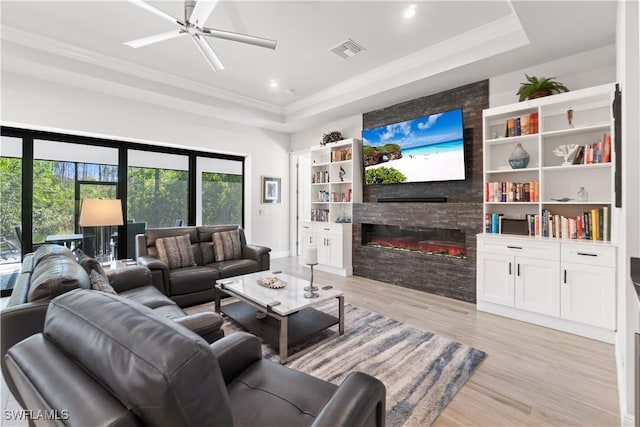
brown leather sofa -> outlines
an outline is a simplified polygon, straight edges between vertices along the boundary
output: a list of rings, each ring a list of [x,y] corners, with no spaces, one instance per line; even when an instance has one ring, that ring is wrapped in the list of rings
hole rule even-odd
[[[179,326],[145,307],[117,296],[83,290],[74,290],[53,300],[48,311],[43,333],[31,337],[11,348],[6,357],[9,375],[16,385],[18,395],[27,411],[57,415],[60,425],[83,426],[305,426],[385,426],[385,387],[379,380],[364,373],[353,372],[338,386],[262,358],[260,342],[255,336],[242,332],[232,334],[210,345],[192,332]]]
[[[162,228],[153,228],[145,230],[145,234],[136,235],[136,259],[138,263],[150,269],[153,276],[153,283],[180,306],[185,307],[206,302],[213,301],[215,297],[214,289],[216,280],[270,269],[270,248],[247,244],[243,228],[236,225],[221,225],[219,226],[201,226]],[[166,261],[161,260],[157,244],[159,239],[171,238],[188,235],[194,259],[194,265],[175,268],[170,268]],[[234,259],[219,260],[215,251],[214,234],[238,230],[239,236],[240,252],[238,257]]]
[[[43,330],[45,315],[51,300],[57,296],[76,289],[92,289],[88,273],[76,260],[73,253],[67,248],[57,245],[43,245],[34,252],[25,256],[17,282],[7,305],[0,313],[0,354],[3,358],[1,365],[6,378],[4,356],[7,350],[16,343]],[[223,321],[222,317],[213,311],[188,315],[170,299],[152,285],[150,271],[140,265],[106,272],[110,284],[116,293],[125,298],[146,306],[161,315],[194,331],[211,343],[225,335],[221,328]],[[15,392],[11,383],[7,381],[11,391]]]

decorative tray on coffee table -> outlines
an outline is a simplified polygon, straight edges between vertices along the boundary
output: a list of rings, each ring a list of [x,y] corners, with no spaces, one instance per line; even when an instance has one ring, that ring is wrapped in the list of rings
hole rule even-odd
[[[265,277],[257,280],[257,283],[265,287],[272,289],[277,289],[282,288],[288,283],[276,277]]]

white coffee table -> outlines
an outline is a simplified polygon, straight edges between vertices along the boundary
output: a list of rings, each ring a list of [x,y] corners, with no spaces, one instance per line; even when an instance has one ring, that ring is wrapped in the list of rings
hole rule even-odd
[[[221,312],[237,322],[250,332],[279,347],[280,363],[285,363],[288,356],[288,349],[311,335],[338,324],[340,336],[344,334],[344,298],[343,293],[332,288],[324,289],[323,285],[313,284],[319,287],[318,297],[310,299],[304,297],[304,287],[309,285],[308,281],[285,274],[267,271],[218,280],[216,284],[215,310]],[[311,307],[330,299],[338,299],[338,318]],[[257,279],[275,277],[286,282],[285,287],[278,289],[271,289],[258,284]],[[236,297],[239,301],[220,306],[222,293]],[[263,319],[256,319],[257,310],[265,312],[268,316]]]

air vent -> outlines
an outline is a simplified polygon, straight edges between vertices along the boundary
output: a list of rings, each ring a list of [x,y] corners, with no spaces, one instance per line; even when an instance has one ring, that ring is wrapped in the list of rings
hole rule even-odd
[[[353,56],[366,49],[351,39],[347,39],[347,40],[343,42],[331,49],[332,52],[344,59],[352,58]]]

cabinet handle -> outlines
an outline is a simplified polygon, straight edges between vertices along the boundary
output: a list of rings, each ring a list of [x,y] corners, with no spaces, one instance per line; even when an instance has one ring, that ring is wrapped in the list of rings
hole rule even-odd
[[[518,249],[520,250],[524,248],[517,246],[507,246],[507,248],[512,249]]]
[[[509,275],[512,275],[512,265],[510,261],[509,264]]]
[[[517,275],[519,278],[520,274],[520,265],[518,262],[517,267]]]
[[[332,229],[328,228],[322,228],[326,231],[330,231]]]
[[[567,282],[567,271],[568,270],[564,269],[564,277],[563,281],[565,285]]]
[[[584,256],[596,257],[599,255],[597,254],[589,253],[579,252],[578,251],[577,255]]]

